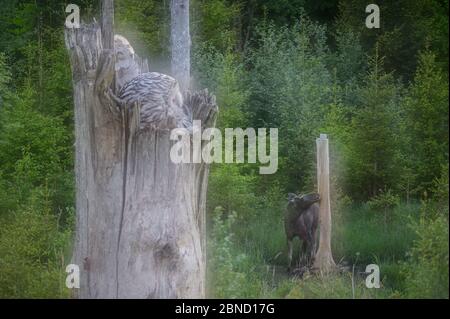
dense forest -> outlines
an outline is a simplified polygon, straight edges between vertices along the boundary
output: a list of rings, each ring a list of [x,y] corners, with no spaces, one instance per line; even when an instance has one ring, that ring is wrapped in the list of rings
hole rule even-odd
[[[306,0],[191,0],[192,71],[195,88],[207,88],[216,94],[220,111],[217,124],[219,128],[271,127],[279,129],[279,166],[275,175],[259,175],[258,164],[212,164],[208,189],[208,297],[230,298],[448,298],[448,165],[449,128],[448,107],[448,0],[377,1],[381,11],[380,29],[368,29],[365,24],[367,1],[357,0],[310,1]],[[68,55],[64,43],[65,0],[0,0],[0,298],[68,298],[71,292],[65,287],[65,268],[70,259],[74,225],[74,130],[72,80]],[[323,278],[309,275],[297,279],[286,274],[286,245],[283,227],[283,215],[288,193],[310,192],[316,189],[315,139],[322,132],[329,136],[332,192],[332,247],[335,260],[360,270],[373,263],[380,265],[382,288],[366,289],[363,277],[358,277],[352,288],[352,272],[346,272]],[[116,32],[127,37],[139,55],[148,58],[150,70],[169,73],[170,31],[170,0],[116,0]],[[98,13],[98,1],[77,0],[84,21]]]

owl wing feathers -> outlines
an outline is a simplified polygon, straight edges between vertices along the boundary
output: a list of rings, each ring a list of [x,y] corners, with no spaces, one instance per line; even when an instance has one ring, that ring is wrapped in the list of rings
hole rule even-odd
[[[179,93],[178,83],[175,79],[167,75],[155,72],[148,72],[138,76],[126,83],[121,89],[119,93],[119,98],[126,107],[131,107],[137,104],[140,106],[140,129],[151,127],[157,129],[168,129],[175,128],[180,123],[184,124],[185,120],[183,114],[181,106],[178,106],[171,100],[174,94]]]

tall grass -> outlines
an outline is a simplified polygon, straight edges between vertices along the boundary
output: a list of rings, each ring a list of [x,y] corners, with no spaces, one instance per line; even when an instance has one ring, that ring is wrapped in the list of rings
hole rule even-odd
[[[389,262],[404,259],[408,250],[415,238],[415,233],[409,228],[408,223],[418,218],[419,204],[401,205],[389,211],[388,224],[384,224],[382,213],[372,210],[366,205],[356,205],[345,208],[333,216],[332,241],[333,253],[336,261],[343,260],[353,264],[358,254],[358,261],[363,264],[379,261]],[[253,259],[268,262],[272,264],[281,265],[285,264],[286,258],[286,240],[284,230],[282,210],[267,211],[260,211],[258,215],[245,222],[241,222],[233,227],[236,236],[235,241],[237,246],[246,251]]]
[[[360,205],[356,205],[343,209],[342,216],[338,216],[333,226],[332,245],[334,256],[337,260],[343,259],[352,263],[356,261],[356,255],[360,264],[365,264],[373,263],[377,261],[390,262],[404,259],[409,248],[415,238],[415,235],[408,225],[412,221],[417,219],[419,211],[420,205],[416,204],[402,204],[388,211],[388,219],[386,224],[384,220],[384,212],[371,209],[366,203]]]
[[[387,223],[385,223],[384,213],[372,209],[367,205],[353,205],[336,211],[333,219],[332,246],[335,261],[352,265],[356,263],[357,272],[364,270],[366,265],[374,263],[380,266],[382,289],[367,289],[364,284],[364,277],[356,276],[356,289],[352,289],[351,271],[325,278],[313,276],[307,276],[301,280],[288,276],[286,268],[286,242],[283,221],[283,210],[270,208],[260,210],[256,216],[245,219],[234,216],[239,222],[227,222],[226,214],[222,214],[220,219],[216,219],[215,224],[221,219],[222,239],[215,237],[221,234],[214,232],[211,241],[222,244],[221,257],[228,256],[230,262],[228,266],[234,273],[230,277],[230,271],[225,271],[216,265],[210,268],[211,277],[215,279],[214,295],[226,298],[229,283],[233,278],[239,281],[239,287],[235,286],[231,297],[313,298],[393,298],[403,296],[401,292],[405,289],[405,275],[402,271],[403,264],[417,234],[408,225],[419,218],[419,204],[402,204],[388,211]],[[296,251],[299,251],[300,242],[296,241]],[[233,235],[224,240],[225,234]],[[226,280],[217,279],[225,276]]]

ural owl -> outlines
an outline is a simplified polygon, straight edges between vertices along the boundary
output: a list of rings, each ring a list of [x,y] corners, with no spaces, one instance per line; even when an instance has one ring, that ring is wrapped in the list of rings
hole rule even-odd
[[[139,129],[152,128],[156,130],[168,130],[176,128],[185,128],[189,130],[192,128],[191,118],[183,108],[183,98],[177,81],[173,78],[167,75],[155,72],[150,72],[139,75],[124,85],[119,92],[118,97],[122,105],[128,108],[138,105],[140,109],[139,111],[140,119]]]
[[[115,85],[117,93],[121,89],[123,85],[139,75],[139,66],[137,61],[137,57],[133,48],[130,44],[126,38],[120,35],[115,35],[114,38],[115,67],[116,81]]]
[[[169,130],[175,128],[186,128],[190,131],[192,127],[191,118],[183,108],[183,98],[177,81],[173,78],[167,75],[155,72],[149,72],[140,74],[139,60],[133,48],[125,37],[118,35],[114,35],[115,57],[115,84],[117,95],[111,94],[114,100],[123,108],[127,110],[136,106],[139,106],[139,129],[150,128],[157,130]]]

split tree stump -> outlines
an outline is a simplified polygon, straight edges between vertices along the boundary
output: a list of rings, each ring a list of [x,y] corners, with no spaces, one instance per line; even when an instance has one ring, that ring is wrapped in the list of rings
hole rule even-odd
[[[128,127],[137,118],[133,111],[128,114],[117,109],[108,95],[108,89],[114,91],[114,75],[113,1],[103,1],[101,28],[98,23],[82,24],[79,29],[66,29],[65,38],[72,68],[75,118],[76,232],[75,245],[72,263],[80,266],[80,288],[75,296],[81,298],[201,298],[205,296],[205,210],[208,167],[205,163],[196,164],[172,163],[169,156],[171,147],[175,142],[169,140],[170,132],[147,130],[143,131],[137,130],[131,135]],[[191,111],[194,120],[201,120],[203,128],[215,126],[217,109],[214,96],[205,91],[185,94],[185,107]],[[147,72],[146,63],[136,56],[135,61],[140,73]]]

